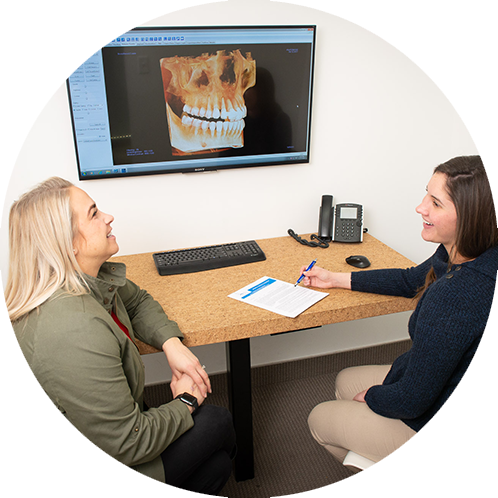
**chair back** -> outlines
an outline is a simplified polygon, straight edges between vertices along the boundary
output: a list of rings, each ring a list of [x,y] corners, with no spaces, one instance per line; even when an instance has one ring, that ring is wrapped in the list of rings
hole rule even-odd
[[[498,411],[497,411],[484,437],[479,455],[479,459],[477,463],[477,475],[479,479],[479,493],[476,498],[495,498],[498,494]]]

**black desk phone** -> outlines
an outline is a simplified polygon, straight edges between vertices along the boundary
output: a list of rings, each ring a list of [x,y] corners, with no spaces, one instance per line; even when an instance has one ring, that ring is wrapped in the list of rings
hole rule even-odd
[[[288,234],[301,244],[313,247],[328,248],[331,241],[335,242],[358,243],[362,242],[364,230],[363,225],[363,206],[359,204],[347,203],[338,204],[333,208],[333,196],[329,195],[323,195],[319,216],[318,233],[310,235],[312,240],[308,241],[302,238],[291,229],[288,230]]]
[[[352,243],[358,243],[363,241],[363,206],[359,204],[347,203],[337,204],[334,209],[333,204],[333,196],[329,195],[324,195],[321,202],[318,231],[318,237],[324,241],[328,241]]]

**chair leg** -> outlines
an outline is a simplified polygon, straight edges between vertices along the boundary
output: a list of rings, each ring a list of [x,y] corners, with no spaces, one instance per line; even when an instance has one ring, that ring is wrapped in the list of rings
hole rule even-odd
[[[348,496],[345,498],[352,498],[356,489],[356,487],[358,483],[358,478],[367,473],[368,472],[362,471],[358,472],[356,472],[351,482],[351,486],[349,488]]]

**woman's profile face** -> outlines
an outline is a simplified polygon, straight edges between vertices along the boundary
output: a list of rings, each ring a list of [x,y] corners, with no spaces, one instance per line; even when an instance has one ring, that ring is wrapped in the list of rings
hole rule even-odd
[[[427,187],[427,193],[422,202],[415,210],[422,216],[423,224],[422,237],[425,241],[443,244],[449,254],[456,241],[457,221],[457,215],[455,206],[450,197],[446,189],[447,176],[442,173],[435,173],[432,177]]]
[[[119,247],[114,236],[110,225],[114,219],[112,215],[104,213],[98,209],[94,201],[90,198],[86,192],[76,187],[71,187],[70,192],[70,203],[77,229],[73,241],[74,252],[77,260],[82,270],[88,275],[97,276],[98,271],[103,263],[118,251]]]

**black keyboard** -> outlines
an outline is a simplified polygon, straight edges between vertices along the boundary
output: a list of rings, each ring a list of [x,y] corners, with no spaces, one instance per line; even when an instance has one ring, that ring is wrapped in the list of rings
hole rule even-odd
[[[155,264],[160,276],[196,272],[266,260],[266,256],[255,241],[245,241],[243,242],[233,243],[164,252],[153,254]]]

